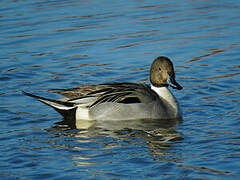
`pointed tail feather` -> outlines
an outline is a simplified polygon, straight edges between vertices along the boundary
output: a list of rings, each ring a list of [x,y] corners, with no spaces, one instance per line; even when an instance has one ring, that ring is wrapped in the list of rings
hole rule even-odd
[[[74,103],[66,102],[58,100],[51,99],[42,97],[28,93],[24,91],[22,91],[23,93],[24,94],[28,96],[32,97],[45,104],[53,108],[64,117],[73,116],[75,117],[75,114],[77,107],[74,106]]]

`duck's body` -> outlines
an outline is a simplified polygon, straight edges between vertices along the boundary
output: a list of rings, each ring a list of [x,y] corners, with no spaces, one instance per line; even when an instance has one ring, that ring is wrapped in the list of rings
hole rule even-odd
[[[172,87],[180,90],[182,87],[176,82],[172,63],[167,57],[159,57],[152,63],[150,75],[151,87],[145,84],[129,83],[120,83],[104,84],[92,86],[82,86],[78,88],[53,91],[66,97],[62,100],[54,100],[45,98],[24,92],[27,95],[33,97],[42,102],[52,107],[66,118],[70,117],[75,119],[92,120],[119,120],[142,119],[167,119],[178,118],[182,116],[177,100],[169,90],[167,80],[169,79],[173,85]]]

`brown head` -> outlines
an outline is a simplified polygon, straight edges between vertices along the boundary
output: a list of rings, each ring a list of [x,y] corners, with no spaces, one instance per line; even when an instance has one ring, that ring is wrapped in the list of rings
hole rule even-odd
[[[162,56],[158,56],[153,62],[151,66],[150,73],[150,81],[153,86],[158,87],[166,87],[170,85],[172,88],[180,90],[182,89],[182,86],[177,83],[175,79],[175,74],[173,64],[169,58]]]

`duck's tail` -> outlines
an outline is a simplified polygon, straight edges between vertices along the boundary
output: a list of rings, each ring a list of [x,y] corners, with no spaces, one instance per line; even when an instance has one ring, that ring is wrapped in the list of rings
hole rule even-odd
[[[24,91],[21,92],[26,95],[32,97],[45,104],[51,107],[57,111],[59,113],[65,118],[71,118],[75,117],[76,110],[77,108],[74,103],[68,102],[57,100],[46,98],[31,94]]]

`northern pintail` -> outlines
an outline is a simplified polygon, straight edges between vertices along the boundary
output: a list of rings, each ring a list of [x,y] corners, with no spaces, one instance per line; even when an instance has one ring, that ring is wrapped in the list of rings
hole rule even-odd
[[[162,56],[155,58],[150,69],[150,77],[151,87],[145,84],[125,82],[121,83],[113,83],[105,84],[80,86],[76,88],[68,89],[56,89],[49,92],[57,93],[62,95],[66,98],[58,100],[50,99],[38,96],[26,92],[22,92],[26,95],[32,97],[53,108],[65,118],[69,118],[70,117],[75,119],[90,120],[119,120],[142,119],[166,119],[179,118],[182,114],[177,100],[168,88],[169,86],[180,91],[183,87],[177,83],[175,79],[175,74],[173,64],[169,58]]]

